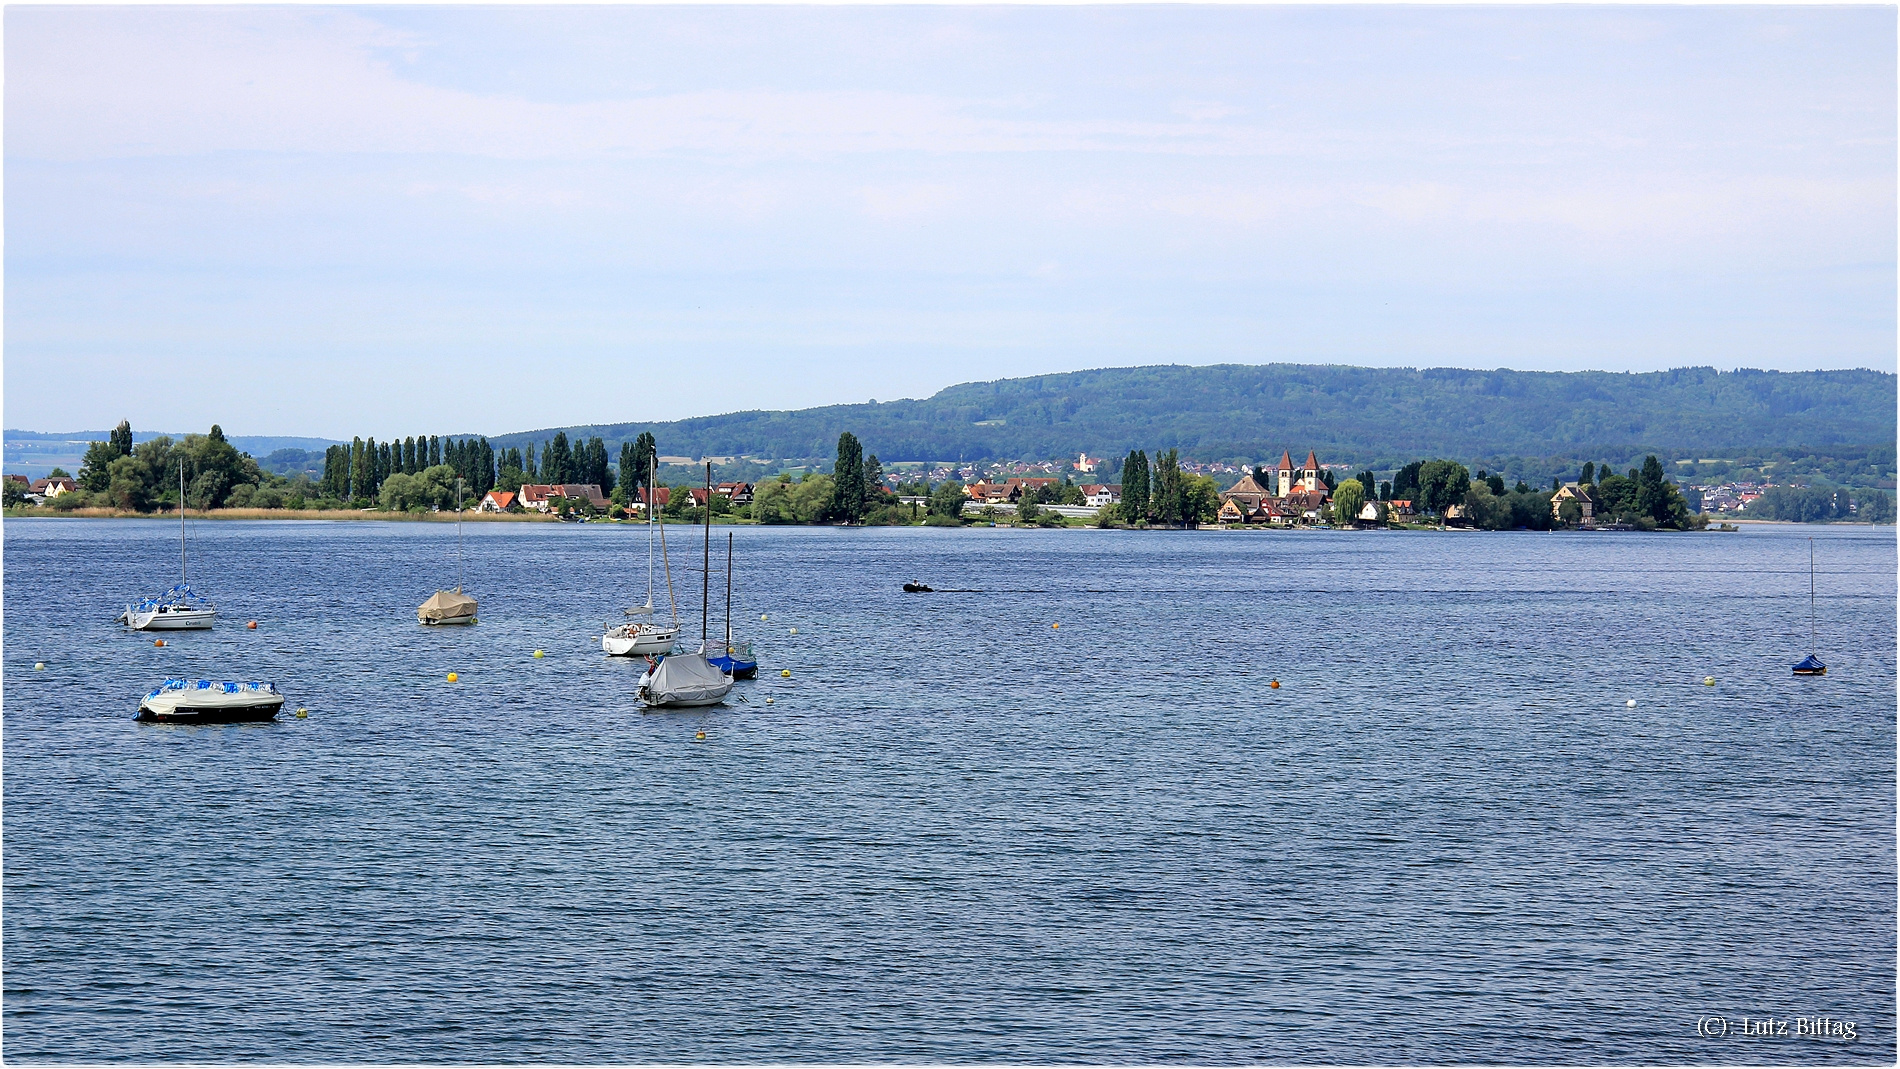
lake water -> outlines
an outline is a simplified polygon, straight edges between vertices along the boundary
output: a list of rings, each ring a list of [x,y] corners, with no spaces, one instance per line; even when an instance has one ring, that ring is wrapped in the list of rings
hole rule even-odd
[[[738,529],[737,632],[757,641],[763,672],[726,708],[644,715],[632,700],[638,665],[601,656],[598,628],[645,595],[642,528],[469,524],[466,584],[482,605],[475,628],[420,629],[414,607],[453,576],[453,526],[397,523],[194,523],[194,582],[223,612],[215,632],[174,635],[163,650],[110,622],[126,600],[174,581],[177,529],[163,521],[9,521],[5,525],[4,1040],[9,1061],[1068,1061],[1893,1063],[1895,1059],[1895,529],[1755,527],[1730,535]],[[274,678],[308,719],[210,728],[133,723],[138,696],[167,676]],[[1740,1036],[1743,1018],[1853,1020],[1856,1041]],[[691,528],[674,528],[675,581],[697,633],[700,548]],[[1808,535],[1818,548],[1820,680],[1789,675],[1808,646]],[[984,593],[900,594],[907,578]]]

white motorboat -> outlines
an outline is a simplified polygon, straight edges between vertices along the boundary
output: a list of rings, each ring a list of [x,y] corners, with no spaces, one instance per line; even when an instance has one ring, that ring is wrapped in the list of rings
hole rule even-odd
[[[656,464],[650,459],[646,509],[649,532],[649,559],[647,597],[644,604],[624,610],[624,615],[649,617],[644,621],[631,621],[608,628],[601,639],[604,651],[611,656],[652,656],[665,654],[672,650],[680,631],[670,575],[670,560],[664,550],[664,526],[660,524],[659,535],[662,559],[673,620],[670,626],[651,619],[654,612],[654,521],[655,501],[652,489]]]
[[[456,482],[457,547],[458,581],[453,591],[439,590],[418,607],[417,614],[419,624],[429,626],[456,625],[471,625],[477,622],[477,599],[462,593],[463,556],[462,505],[461,499],[462,481],[459,477]]]
[[[161,595],[142,599],[134,605],[128,604],[118,620],[133,630],[159,631],[212,629],[216,613],[215,605],[200,597],[189,587],[186,549],[184,465],[182,459],[179,466],[180,484],[180,525],[181,582]]]
[[[273,720],[284,704],[283,695],[270,682],[250,682],[168,679],[159,687],[148,693],[141,702],[136,720],[151,722],[221,723]]]

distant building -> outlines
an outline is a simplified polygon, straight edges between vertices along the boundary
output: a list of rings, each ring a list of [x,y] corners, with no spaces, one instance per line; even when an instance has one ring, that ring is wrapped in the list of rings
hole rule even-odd
[[[742,505],[749,504],[753,498],[753,485],[745,482],[727,482],[718,484],[714,488],[714,493],[726,498],[735,505]]]
[[[505,512],[515,505],[517,496],[516,492],[497,490],[490,490],[483,498],[478,506],[478,511],[497,513]]]
[[[1080,487],[1087,506],[1097,508],[1121,503],[1121,484],[1088,484]]]
[[[597,484],[523,484],[518,494],[518,501],[523,508],[546,513],[553,510],[557,498],[586,501],[594,508],[604,510],[610,507],[609,502]]]
[[[72,478],[62,477],[43,478],[30,483],[29,493],[40,495],[47,499],[52,499],[77,489],[76,483]]]
[[[1593,525],[1593,514],[1595,503],[1588,491],[1576,482],[1564,483],[1552,497],[1551,504],[1553,520],[1560,517],[1562,505],[1565,501],[1576,501],[1580,507],[1583,526]]]
[[[1095,471],[1101,462],[1100,458],[1091,458],[1084,452],[1079,454],[1078,458],[1075,464],[1075,470],[1080,472],[1091,473]]]

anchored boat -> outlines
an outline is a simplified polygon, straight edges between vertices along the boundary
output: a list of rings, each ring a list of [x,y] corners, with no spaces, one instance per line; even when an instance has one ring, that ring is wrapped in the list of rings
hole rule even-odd
[[[709,624],[710,526],[711,463],[706,464],[707,499],[705,525],[705,542],[702,579],[702,640],[699,652],[675,652],[663,658],[641,678],[637,692],[640,701],[651,707],[714,705],[722,702],[733,686],[733,677],[719,669],[707,656]]]
[[[274,719],[285,701],[272,683],[225,681],[168,679],[159,687],[148,693],[141,702],[136,720],[150,722],[219,723],[262,721]]]
[[[650,458],[646,508],[647,515],[649,560],[647,595],[645,604],[624,610],[625,616],[646,616],[648,620],[628,622],[609,628],[602,637],[603,651],[612,656],[647,656],[664,654],[671,650],[679,632],[677,607],[670,576],[670,560],[666,556],[664,544],[664,525],[660,526],[661,553],[673,622],[669,627],[653,620],[654,540],[654,513],[657,503],[654,491],[655,464]]]
[[[461,495],[463,480],[457,478],[457,547],[458,581],[453,591],[438,590],[417,609],[418,623],[425,625],[469,625],[477,622],[477,600],[462,593],[463,551],[462,510]]]
[[[142,599],[137,604],[128,604],[118,620],[134,630],[154,631],[212,629],[216,613],[215,605],[192,591],[189,585],[186,547],[184,466],[181,459],[179,467],[180,483],[180,525],[181,581],[163,594]]]
[[[1828,668],[1813,652],[1792,667],[1793,674],[1799,676],[1824,676]],[[1813,538],[1810,536],[1810,650],[1814,649],[1816,644],[1815,633],[1815,568]]]

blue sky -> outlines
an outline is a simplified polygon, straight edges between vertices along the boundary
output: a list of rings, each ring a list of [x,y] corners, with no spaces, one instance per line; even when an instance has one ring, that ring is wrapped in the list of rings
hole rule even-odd
[[[1893,7],[1121,7],[11,8],[6,16],[6,426],[48,430],[222,424],[231,433],[324,435],[486,432],[927,395],[954,382],[1114,365],[1281,361],[1568,369],[1895,367],[1895,13]]]

